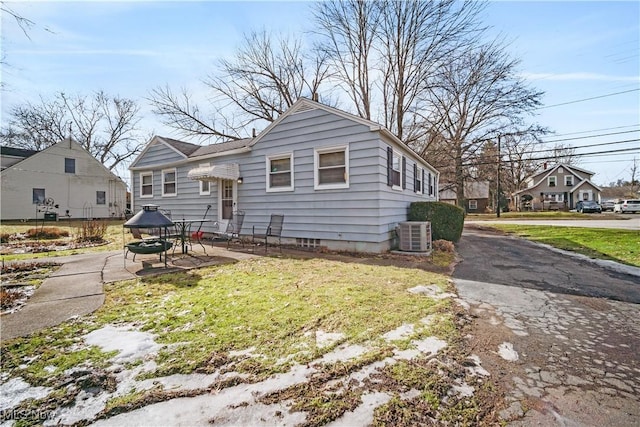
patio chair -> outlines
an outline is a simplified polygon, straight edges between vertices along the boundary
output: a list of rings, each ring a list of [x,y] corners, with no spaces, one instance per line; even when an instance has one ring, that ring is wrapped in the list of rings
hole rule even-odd
[[[282,252],[281,237],[282,228],[283,228],[284,215],[272,214],[270,220],[269,224],[266,229],[265,233],[256,233],[256,228],[254,225],[252,236],[252,242],[255,248],[256,240],[260,241],[264,240],[265,248],[265,254],[268,249],[268,237],[278,238],[278,245],[280,248],[280,252]]]
[[[226,227],[224,231],[219,230],[220,224],[216,221],[213,225],[214,229],[213,233],[215,237],[226,240],[227,242],[227,250],[230,246],[230,244],[234,239],[242,243],[244,249],[244,241],[240,237],[240,233],[242,229],[245,213],[242,211],[237,211],[232,213],[232,218],[228,222]]]

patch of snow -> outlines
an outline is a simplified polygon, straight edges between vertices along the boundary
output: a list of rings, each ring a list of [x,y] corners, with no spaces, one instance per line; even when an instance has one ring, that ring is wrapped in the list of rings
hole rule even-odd
[[[45,397],[50,393],[52,389],[48,387],[33,387],[21,378],[17,377],[18,378],[13,378],[6,382],[0,384],[0,411],[12,408],[16,406],[25,400],[30,399],[40,399]]]
[[[481,366],[481,361],[478,355],[473,354],[470,356],[466,358],[474,362],[475,366],[467,366],[466,369],[473,375],[490,376],[490,373],[485,369]]]
[[[154,341],[154,335],[148,333],[131,330],[127,327],[116,327],[108,325],[100,329],[95,330],[87,334],[83,338],[88,345],[99,346],[104,352],[119,351],[119,354],[113,360],[119,363],[133,362],[157,353],[163,347]]]
[[[378,392],[371,393],[366,393],[361,396],[362,403],[352,411],[346,412],[339,418],[328,424],[326,426],[335,427],[365,426],[373,424],[373,416],[375,408],[388,402],[392,398],[389,394]]]
[[[399,327],[394,330],[390,331],[386,333],[382,336],[385,340],[389,342],[389,341],[400,340],[409,336],[414,332],[414,325],[405,323]]]
[[[321,349],[330,346],[343,339],[346,336],[342,333],[331,333],[320,330],[316,330],[315,333],[316,346]],[[308,332],[306,335],[312,334],[314,332]]]
[[[465,382],[461,383],[463,384],[458,385],[454,385],[452,386],[452,390],[460,396],[463,397],[469,397],[473,396],[475,390],[474,387],[473,387],[469,385]]]
[[[439,351],[447,346],[447,342],[443,340],[439,339],[435,337],[427,337],[426,339],[414,341],[412,342],[420,352],[432,355],[436,355]]]
[[[517,361],[519,358],[517,351],[514,350],[513,345],[513,344],[507,342],[503,342],[499,347],[498,353],[504,360],[511,361]]]
[[[419,350],[415,349],[408,349],[406,350],[401,350],[403,351],[395,350],[394,351],[394,359],[401,360],[410,360],[415,358],[419,356],[421,353]]]
[[[457,295],[450,293],[446,293],[442,291],[438,285],[433,284],[429,286],[424,286],[420,285],[413,288],[407,289],[410,293],[423,295],[435,299],[456,298]]]
[[[335,349],[331,352],[324,354],[322,358],[319,361],[323,363],[332,363],[340,361],[345,361],[356,358],[366,353],[370,349],[361,345],[341,345]]]
[[[58,407],[47,419],[43,425],[45,426],[72,425],[84,420],[91,420],[105,408],[107,402],[112,395],[109,393],[101,393],[97,395],[82,390],[76,397],[74,405],[70,407]]]

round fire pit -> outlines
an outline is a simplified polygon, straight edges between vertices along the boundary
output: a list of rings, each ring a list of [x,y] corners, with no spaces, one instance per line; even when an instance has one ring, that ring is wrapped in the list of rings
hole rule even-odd
[[[158,239],[156,240],[148,240],[130,243],[126,245],[129,251],[138,254],[154,254],[162,252],[169,249],[173,246],[172,242],[167,241]]]

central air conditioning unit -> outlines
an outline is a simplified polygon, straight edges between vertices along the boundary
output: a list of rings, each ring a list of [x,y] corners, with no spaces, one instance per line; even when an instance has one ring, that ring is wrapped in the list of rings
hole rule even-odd
[[[399,243],[399,247],[400,251],[417,252],[427,252],[431,250],[431,222],[408,221],[399,223],[398,229]]]

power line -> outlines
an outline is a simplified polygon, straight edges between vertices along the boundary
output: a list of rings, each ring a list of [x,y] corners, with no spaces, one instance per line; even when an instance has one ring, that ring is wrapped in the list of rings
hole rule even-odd
[[[632,125],[621,126],[606,128],[597,129],[585,131],[571,132],[570,133],[558,134],[552,135],[556,137],[561,136],[565,136],[581,134],[588,133],[598,132],[612,130],[621,129],[631,127],[640,127],[640,123]]]
[[[590,138],[594,138],[606,136],[625,134],[638,132],[640,130],[632,130],[628,131],[625,131],[608,133],[604,134],[590,135],[579,137],[567,138],[545,141],[539,141],[544,144],[558,142],[574,140],[578,140]]]
[[[618,95],[628,93],[640,91],[640,88],[630,90],[612,93],[607,94],[598,96],[570,101],[562,103],[544,106],[539,107],[534,109],[537,110],[549,108],[560,106],[568,105],[592,100]]]

